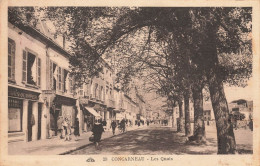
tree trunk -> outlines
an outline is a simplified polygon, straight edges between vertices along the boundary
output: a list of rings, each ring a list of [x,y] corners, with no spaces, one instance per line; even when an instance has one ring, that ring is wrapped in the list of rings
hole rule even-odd
[[[203,49],[203,53],[206,59],[207,57],[205,72],[206,70],[207,79],[209,87],[210,94],[212,105],[214,112],[217,130],[218,148],[218,154],[234,154],[236,150],[236,144],[234,135],[233,131],[233,127],[229,118],[229,113],[228,106],[223,86],[222,77],[220,70],[217,52],[217,45],[216,40],[217,26],[213,25],[209,25],[207,34],[208,38],[205,42]]]
[[[188,136],[192,133],[191,132],[190,117],[189,102],[189,95],[187,92],[184,96],[184,101],[185,117],[185,135]]]
[[[183,103],[180,99],[180,101],[178,101],[179,111],[179,117],[177,129],[177,132],[183,132],[184,130],[184,122],[183,115],[183,111],[182,107]]]
[[[203,99],[202,88],[198,87],[199,86],[194,86],[192,89],[193,98],[194,102],[194,127],[193,136],[189,137],[189,140],[192,141],[200,142],[204,140],[205,140],[205,126],[203,112]]]
[[[175,118],[174,113],[174,106],[172,109],[172,127],[174,128],[175,127],[174,123],[175,119],[173,118]]]
[[[234,135],[233,131],[233,127],[229,118],[229,113],[228,106],[224,91],[223,84],[222,82],[217,79],[217,77],[216,70],[215,72],[212,68],[208,75],[209,88],[212,105],[214,112],[217,130],[218,144],[218,154],[234,154],[236,150],[236,144]]]

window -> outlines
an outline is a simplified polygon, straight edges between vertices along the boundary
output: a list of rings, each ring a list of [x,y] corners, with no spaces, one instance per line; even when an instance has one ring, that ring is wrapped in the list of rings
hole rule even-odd
[[[63,81],[63,91],[67,93],[67,91],[68,93],[70,88],[69,79],[69,72],[68,71],[64,69],[63,76],[64,80]]]
[[[8,98],[8,132],[18,132],[22,131],[22,100],[16,99]]]
[[[79,89],[79,95],[82,96],[83,96],[84,93],[83,86],[82,84]]]
[[[36,85],[40,86],[41,84],[41,62],[40,58],[38,58],[36,54],[32,53],[29,51],[23,50],[23,57],[22,74],[22,81],[28,84],[32,85]]]
[[[65,69],[63,69],[55,64],[54,62],[50,61],[50,85],[51,89],[56,90],[58,90],[62,92],[68,92],[72,93],[71,89],[72,83],[72,81],[70,79],[69,72]]]
[[[69,77],[69,79],[70,91],[71,95],[73,92],[74,87],[73,86],[73,78],[71,77]]]
[[[13,40],[9,39],[8,40],[8,79],[14,80],[15,78],[14,79],[15,75],[15,42]]]
[[[85,96],[89,96],[89,92],[90,84],[88,82],[85,87],[85,91],[84,94]]]
[[[50,86],[52,90],[56,90],[58,85],[57,86],[58,78],[58,66],[54,63],[51,61],[50,62],[50,79],[51,77],[50,82]]]
[[[98,98],[98,84],[97,83],[95,84],[94,97],[97,98]]]

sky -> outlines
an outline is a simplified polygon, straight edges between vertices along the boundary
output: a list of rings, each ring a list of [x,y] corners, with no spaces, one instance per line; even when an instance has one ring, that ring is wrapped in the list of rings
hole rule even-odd
[[[253,84],[253,79],[251,78],[248,82],[248,86],[244,88],[238,87],[229,87],[225,86],[224,89],[228,103],[234,100],[240,99],[253,100],[253,87],[252,82]]]

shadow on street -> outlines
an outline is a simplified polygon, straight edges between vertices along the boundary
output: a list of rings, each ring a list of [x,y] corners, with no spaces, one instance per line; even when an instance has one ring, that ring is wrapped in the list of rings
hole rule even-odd
[[[207,139],[208,142],[207,145],[193,145],[185,143],[185,137],[181,134],[174,131],[170,128],[154,127],[150,127],[147,129],[141,129],[134,131],[130,131],[126,133],[106,139],[101,142],[101,150],[96,150],[93,144],[82,149],[77,151],[70,153],[74,155],[81,154],[100,154],[121,155],[154,155],[169,154],[167,155],[176,154],[217,154],[217,142],[212,138]]]

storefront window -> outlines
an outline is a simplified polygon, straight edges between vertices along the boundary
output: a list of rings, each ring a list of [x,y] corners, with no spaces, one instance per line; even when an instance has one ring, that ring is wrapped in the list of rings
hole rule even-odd
[[[8,132],[18,132],[22,131],[22,100],[14,99],[9,98],[8,101]]]

